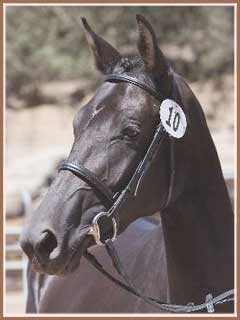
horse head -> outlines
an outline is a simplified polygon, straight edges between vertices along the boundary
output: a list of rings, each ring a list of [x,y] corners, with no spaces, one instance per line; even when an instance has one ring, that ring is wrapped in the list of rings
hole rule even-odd
[[[158,46],[156,36],[150,24],[141,16],[137,16],[137,22],[139,31],[138,46],[139,55],[135,57],[125,57],[92,30],[84,18],[83,24],[88,44],[93,54],[97,69],[106,76],[113,74],[129,76],[147,87],[152,88],[166,98],[171,98],[181,105],[185,113],[188,126],[184,137],[176,142],[165,133],[166,137],[159,152],[146,173],[135,198],[124,209],[124,214],[119,220],[118,232],[120,233],[133,221],[142,216],[151,215],[162,208],[170,199],[170,204],[182,194],[184,190],[191,189],[195,180],[193,176],[199,175],[198,183],[202,183],[201,172],[193,170],[193,163],[200,162],[204,155],[200,147],[203,135],[207,128],[203,114],[200,107],[189,107],[196,102],[190,90],[182,78],[173,72],[162,52]],[[112,193],[117,194],[125,188],[145,154],[153,138],[156,128],[160,124],[159,113],[161,101],[147,91],[133,84],[115,81],[107,81],[99,86],[91,100],[76,113],[73,122],[74,142],[68,158],[68,162],[82,165],[97,177]],[[61,170],[50,187],[47,194],[37,210],[27,218],[21,240],[21,246],[37,271],[63,275],[76,269],[85,250],[94,244],[94,239],[89,233],[89,227],[93,219],[99,212],[106,211],[106,206],[97,193],[84,179],[79,179],[72,171]],[[174,152],[174,161],[178,163],[174,168],[174,176],[171,175],[171,147]],[[169,191],[171,196],[169,200]]]

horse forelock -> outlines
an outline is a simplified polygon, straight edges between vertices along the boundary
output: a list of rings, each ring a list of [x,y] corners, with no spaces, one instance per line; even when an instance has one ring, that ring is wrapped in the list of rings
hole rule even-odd
[[[137,56],[125,56],[123,57],[122,57],[115,67],[113,71],[113,73],[118,73],[135,72],[139,72],[143,70],[144,68],[144,63],[141,57]]]

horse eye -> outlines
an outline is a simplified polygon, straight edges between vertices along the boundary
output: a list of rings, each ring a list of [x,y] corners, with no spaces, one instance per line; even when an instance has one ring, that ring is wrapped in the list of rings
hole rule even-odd
[[[139,131],[138,128],[134,127],[130,126],[132,127],[128,127],[124,129],[123,133],[124,135],[129,137],[130,138],[135,138],[139,135]]]

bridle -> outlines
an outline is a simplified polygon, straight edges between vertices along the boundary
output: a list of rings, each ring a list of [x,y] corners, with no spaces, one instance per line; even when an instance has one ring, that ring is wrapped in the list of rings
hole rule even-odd
[[[210,294],[206,296],[206,302],[199,305],[175,305],[162,302],[154,298],[143,295],[135,286],[125,272],[113,243],[117,237],[119,220],[120,218],[119,214],[124,206],[128,201],[133,200],[136,196],[140,186],[149,168],[158,154],[164,140],[168,137],[170,144],[170,178],[167,199],[161,210],[169,206],[172,198],[174,184],[175,170],[174,141],[166,132],[160,120],[155,130],[153,138],[143,158],[138,165],[130,180],[124,189],[114,194],[111,189],[102,182],[94,173],[90,171],[81,164],[67,161],[60,165],[59,171],[66,170],[71,172],[76,176],[86,182],[95,192],[105,207],[107,211],[98,213],[93,219],[88,234],[93,236],[96,244],[105,246],[115,268],[119,274],[126,282],[123,282],[109,274],[92,254],[87,251],[84,255],[90,263],[109,279],[121,287],[148,303],[165,311],[177,313],[198,311],[207,308],[207,312],[214,312],[214,305],[231,301],[233,301],[233,298],[227,298],[234,295],[234,290],[229,290],[214,298]],[[154,88],[141,82],[137,79],[126,74],[110,74],[105,79],[106,82],[125,82],[139,87],[153,96],[161,103],[166,98],[157,92]],[[107,229],[107,233],[101,228]]]
[[[136,197],[138,191],[141,183],[144,179],[145,174],[157,155],[164,139],[169,138],[171,145],[173,141],[166,133],[164,128],[160,122],[157,126],[152,140],[143,158],[138,165],[130,180],[124,189],[114,194],[111,189],[102,182],[97,176],[82,165],[78,163],[69,162],[65,162],[59,167],[59,171],[64,170],[72,171],[71,172],[91,186],[104,205],[108,212],[101,212],[94,217],[89,233],[94,237],[96,243],[104,245],[107,239],[108,238],[103,238],[103,234],[101,233],[100,220],[105,220],[102,224],[106,229],[106,224],[111,225],[112,233],[111,241],[116,240],[118,224],[117,221],[119,218],[119,213],[123,205],[132,197]],[[160,101],[164,101],[164,97],[158,93],[155,89],[141,82],[134,78],[127,75],[116,74],[108,75],[105,80],[107,82],[126,82],[138,86]],[[175,167],[173,153],[173,149],[171,146],[170,151],[170,162],[171,166],[170,171],[171,172],[170,185],[166,202],[165,207],[170,203],[173,181],[173,176],[175,172]]]

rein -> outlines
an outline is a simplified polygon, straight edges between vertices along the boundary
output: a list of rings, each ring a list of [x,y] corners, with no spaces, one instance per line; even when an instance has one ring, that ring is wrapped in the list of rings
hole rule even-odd
[[[110,188],[103,183],[96,175],[80,164],[69,162],[65,162],[59,167],[59,171],[64,170],[70,171],[79,178],[89,184],[93,189],[106,208],[107,212],[101,212],[94,217],[88,234],[94,237],[96,244],[104,245],[115,269],[125,282],[123,282],[108,273],[95,257],[88,250],[83,254],[89,262],[106,277],[116,284],[130,293],[140,298],[144,301],[164,311],[175,313],[188,313],[198,311],[205,309],[209,312],[214,312],[214,305],[234,301],[234,290],[229,290],[213,298],[211,294],[208,294],[204,303],[196,305],[192,303],[185,305],[168,304],[143,294],[137,289],[125,271],[113,243],[117,236],[118,229],[119,213],[125,203],[135,198],[146,173],[158,153],[165,138],[168,137],[170,142],[170,177],[168,193],[166,202],[161,210],[167,207],[171,201],[174,183],[175,171],[174,143],[172,138],[169,137],[160,121],[156,129],[151,143],[147,150],[143,159],[141,160],[126,187],[121,191],[114,194]],[[112,74],[105,78],[105,82],[125,82],[140,87],[161,102],[166,98],[157,92],[154,88],[147,85],[128,75]],[[105,229],[108,223],[108,234],[102,230],[103,225]],[[109,239],[109,232],[111,229],[111,236]]]
[[[234,301],[234,290],[229,290],[213,298],[211,294],[206,295],[205,302],[200,304],[194,305],[193,301],[186,305],[182,305],[170,304],[161,301],[155,298],[144,295],[139,290],[133,283],[124,269],[120,259],[111,239],[110,239],[105,242],[107,252],[111,260],[114,267],[118,273],[124,280],[126,282],[123,282],[113,276],[108,272],[104,268],[96,258],[96,257],[87,251],[84,255],[87,260],[99,271],[107,278],[125,290],[139,298],[145,302],[157,308],[167,312],[174,313],[189,313],[199,311],[205,309],[210,313],[214,313],[214,305],[220,304],[228,302]]]

